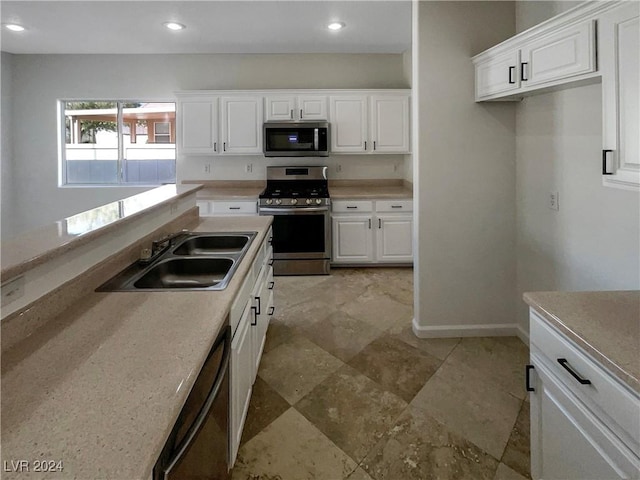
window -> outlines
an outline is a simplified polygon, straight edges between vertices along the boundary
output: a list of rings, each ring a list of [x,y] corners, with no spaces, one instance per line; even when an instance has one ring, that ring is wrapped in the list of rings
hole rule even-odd
[[[98,101],[88,100],[84,101],[61,101],[62,123],[65,132],[59,132],[64,145],[61,149],[62,184],[71,185],[87,184],[104,185],[137,184],[152,185],[176,182],[175,124],[175,102]]]

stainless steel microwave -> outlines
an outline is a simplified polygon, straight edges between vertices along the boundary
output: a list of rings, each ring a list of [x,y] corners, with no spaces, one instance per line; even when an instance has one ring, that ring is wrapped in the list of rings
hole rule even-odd
[[[329,122],[264,122],[264,155],[267,157],[323,157],[329,155],[330,135]]]

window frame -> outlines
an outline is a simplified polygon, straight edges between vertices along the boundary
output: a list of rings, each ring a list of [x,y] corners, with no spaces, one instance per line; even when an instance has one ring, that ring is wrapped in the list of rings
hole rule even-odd
[[[176,180],[172,182],[148,183],[125,182],[124,161],[124,152],[123,131],[124,123],[123,104],[130,103],[169,103],[174,105],[174,115],[177,114],[177,99],[121,98],[117,99],[100,97],[57,98],[58,159],[58,188],[121,188],[125,187],[133,188],[156,187],[164,185],[177,183],[177,140],[173,144],[175,148]],[[66,124],[65,105],[70,102],[111,102],[116,103],[117,114],[118,162],[117,170],[118,181],[113,183],[69,183],[67,177],[66,140]],[[134,129],[136,122],[131,122]]]

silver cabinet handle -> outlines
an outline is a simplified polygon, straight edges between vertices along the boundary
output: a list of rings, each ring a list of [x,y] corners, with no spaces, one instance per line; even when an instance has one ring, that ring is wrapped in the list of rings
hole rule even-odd
[[[294,111],[295,110],[291,109],[290,114],[290,118],[293,119]]]
[[[217,152],[217,142],[214,142],[214,152]]]
[[[381,229],[381,219],[378,219],[379,227],[377,228]]]
[[[303,109],[300,109],[300,117],[302,120],[303,116]]]
[[[368,228],[371,229],[372,227],[371,219],[368,219]]]

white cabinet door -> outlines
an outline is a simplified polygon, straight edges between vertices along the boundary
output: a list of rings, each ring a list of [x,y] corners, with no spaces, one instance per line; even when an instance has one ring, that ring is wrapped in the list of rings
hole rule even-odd
[[[273,269],[268,265],[264,265],[265,273],[262,280],[257,298],[260,298],[256,325],[254,328],[254,341],[253,345],[254,361],[254,370],[253,381],[255,382],[266,340],[266,335],[271,317],[269,311],[273,303],[269,304],[271,291],[268,287],[269,283],[273,280]]]
[[[370,263],[374,260],[373,253],[373,241],[372,224],[373,220],[371,216],[349,215],[337,215],[332,218],[333,249],[332,250],[333,262],[338,263]]]
[[[178,100],[178,116],[180,120],[178,124],[178,148],[181,154],[190,155],[209,155],[217,153],[218,147],[218,98],[208,98],[198,97],[196,98],[186,98]]]
[[[556,82],[570,77],[595,71],[596,66],[595,57],[595,23],[592,19],[585,22],[559,29],[549,34],[527,43],[522,48],[520,54],[520,79],[522,87],[528,87],[539,84]]]
[[[263,121],[262,104],[262,97],[254,96],[239,96],[235,97],[222,97],[222,119],[221,126],[223,146],[221,154],[263,154],[262,139],[262,125]]]
[[[327,96],[321,95],[302,95],[298,97],[297,108],[300,121],[301,120],[327,120]]]
[[[506,94],[520,88],[520,83],[518,67],[519,67],[519,50],[515,49],[511,51],[493,56],[482,62],[477,64],[475,68],[476,100],[499,94]]]
[[[296,101],[294,96],[267,96],[265,99],[265,121],[289,121],[295,119],[297,114]]]
[[[371,125],[371,133],[372,151],[376,153],[408,153],[410,148],[409,145],[409,99],[408,95],[373,95],[370,99]]]
[[[363,153],[367,151],[368,126],[367,99],[367,95],[353,95],[349,96],[330,96],[330,103],[331,135],[331,148],[332,152],[358,153]]]
[[[639,460],[587,409],[571,393],[543,364],[543,360],[532,354],[532,362],[535,366],[534,383],[535,392],[531,393],[531,466],[533,479],[555,479],[580,480],[589,478],[602,479],[638,478]]]
[[[640,186],[640,97],[639,93],[640,77],[640,26],[639,18],[640,4],[636,2],[623,2],[620,7],[605,14],[599,23],[600,47],[600,59],[602,70],[603,102],[603,185],[639,190]]]
[[[251,302],[247,302],[232,341],[232,355],[230,364],[231,376],[231,409],[230,416],[231,420],[230,447],[231,460],[230,465],[234,463],[237,453],[250,401],[253,381],[252,340],[250,321],[250,316],[252,315]]]
[[[412,215],[406,214],[377,215],[376,252],[376,260],[381,263],[401,263],[412,262],[413,258],[412,251],[412,242],[413,236],[412,223]]]

